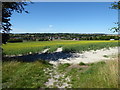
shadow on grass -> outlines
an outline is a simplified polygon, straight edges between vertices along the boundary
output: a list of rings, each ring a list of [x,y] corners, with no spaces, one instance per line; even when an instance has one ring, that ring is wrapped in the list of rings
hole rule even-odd
[[[32,62],[38,60],[43,60],[52,61],[56,61],[60,59],[65,59],[74,57],[78,57],[78,56],[72,53],[59,52],[55,52],[53,53],[44,53],[40,54],[26,55],[21,56],[9,57],[5,57],[4,56],[3,61],[8,59],[11,60],[15,60],[15,59],[20,61],[27,62]]]

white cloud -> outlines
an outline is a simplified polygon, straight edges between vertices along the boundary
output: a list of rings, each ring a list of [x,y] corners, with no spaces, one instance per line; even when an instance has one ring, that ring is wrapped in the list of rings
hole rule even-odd
[[[47,26],[50,28],[51,28],[54,26],[52,25]]]

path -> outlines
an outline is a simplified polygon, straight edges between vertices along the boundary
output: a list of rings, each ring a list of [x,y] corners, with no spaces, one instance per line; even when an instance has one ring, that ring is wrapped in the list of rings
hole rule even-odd
[[[87,51],[86,51],[82,53],[72,53],[71,57],[68,57],[64,59],[62,57],[61,59],[59,58],[58,60],[54,61],[50,61],[51,64],[63,63],[78,64],[81,62],[86,63],[90,63],[97,62],[103,60],[109,60],[113,58],[110,56],[114,55],[112,56],[117,55],[118,55],[119,51],[118,53],[118,47],[112,47],[114,48],[104,49],[106,48],[98,50],[94,51],[95,50]]]
[[[70,80],[70,77],[66,76],[68,77],[65,77],[65,73],[60,73],[57,71],[57,67],[55,64],[52,69],[46,68],[48,69],[44,70],[46,74],[50,76],[51,77],[47,80],[49,81],[44,84],[49,88],[71,88],[71,84],[69,84]]]

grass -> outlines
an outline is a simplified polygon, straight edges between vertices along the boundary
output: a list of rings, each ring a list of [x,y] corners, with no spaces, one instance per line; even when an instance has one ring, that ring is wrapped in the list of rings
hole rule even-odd
[[[25,88],[36,88],[45,87],[44,83],[48,80],[49,76],[45,74],[44,69],[52,67],[51,66],[51,65],[45,61],[41,61],[31,62],[27,63],[29,62],[25,62],[11,61],[5,61],[4,63],[3,61],[2,74],[3,74],[2,77],[3,75],[2,82],[2,87],[5,88],[22,88],[20,87]]]
[[[106,48],[117,46],[118,46],[118,41],[116,40],[114,41],[39,41],[29,42],[15,43],[11,43],[3,44],[2,47],[4,49],[3,53],[7,55],[16,55],[23,54],[23,55],[25,54],[34,53],[42,52],[44,49],[49,48],[51,48],[47,51],[49,52],[53,52],[57,50],[56,49],[59,47],[63,47],[63,52],[80,52],[88,50],[94,50],[103,48],[107,47]]]
[[[77,67],[70,68],[71,65],[67,63],[68,64],[60,64],[58,67],[58,72],[67,74],[64,76],[70,76],[71,78],[71,83],[73,88],[117,88],[118,86],[117,81],[118,83],[118,71],[117,60],[113,60],[115,61],[99,62],[100,63],[85,64],[81,62]],[[3,88],[36,88],[45,87],[44,83],[48,80],[49,76],[46,74],[45,73],[44,69],[48,68],[52,68],[52,67],[48,62],[39,60],[34,62],[22,62],[16,61],[12,60],[14,61],[5,61],[3,62],[2,73],[3,74],[2,83]],[[5,45],[1,45],[4,50],[3,54],[4,53],[7,55],[14,55],[25,54],[29,54],[29,52],[35,53],[40,52],[47,48],[51,48],[47,51],[50,53],[56,51],[58,47],[63,47],[63,52],[79,52],[91,50],[95,50],[105,48],[113,47],[118,46],[118,41],[45,41],[43,42],[33,42],[13,43],[9,43]]]
[[[113,61],[102,62],[104,61],[96,63],[95,63],[91,65],[89,63],[88,67],[89,66],[87,69],[85,68],[86,69],[82,68],[83,69],[72,68],[68,73],[67,71],[67,75],[71,76],[71,80],[72,88],[118,88],[118,61],[116,60],[111,60]],[[82,72],[79,71],[81,70]]]
[[[62,74],[63,73],[66,75],[63,77],[58,78],[61,79],[58,81],[63,81],[57,84],[59,84],[63,83],[64,79],[69,76],[71,80],[72,81],[68,83],[71,84],[72,84],[72,88],[117,88],[118,86],[118,61],[116,60],[113,60],[109,61],[105,61],[107,62],[101,61],[102,62],[80,65],[82,64],[75,66],[71,67],[72,65],[67,63],[65,64],[60,64],[56,70]],[[47,87],[43,84],[46,82],[47,82],[49,77],[48,74],[45,74],[44,69],[49,68],[53,69],[52,68],[52,65],[45,61],[37,60],[39,61],[31,62],[27,62],[9,61],[5,61],[3,62],[2,73],[3,74],[2,83],[3,88],[43,88]]]
[[[66,68],[70,66],[70,64],[68,63],[64,63],[66,64],[59,64],[58,69],[59,72],[62,72],[66,70]]]
[[[105,48],[109,49],[109,47],[113,47],[118,46],[118,42],[109,42],[105,41],[107,42],[101,42],[87,43],[83,44],[85,43],[81,44],[73,45],[67,45],[63,46],[63,52],[75,52],[82,53],[83,51],[96,50],[100,49]]]
[[[54,45],[49,47],[51,48],[48,50],[48,53],[51,53],[57,50],[57,48],[61,47],[61,45]]]

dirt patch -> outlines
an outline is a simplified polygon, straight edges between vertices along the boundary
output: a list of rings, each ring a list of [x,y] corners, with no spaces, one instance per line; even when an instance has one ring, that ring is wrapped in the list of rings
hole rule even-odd
[[[92,53],[94,52],[93,50],[89,51],[86,51],[81,54],[82,53],[75,53],[71,56],[74,56],[68,59],[59,59],[58,62],[61,63],[66,63],[75,64],[79,64],[80,62],[87,63],[92,63],[104,60],[110,60],[113,58],[109,57],[104,57],[104,55],[108,55],[106,56],[112,55],[116,55],[117,54],[118,56],[118,47],[114,47],[114,48],[105,49],[97,50],[95,51],[97,53]],[[78,57],[73,57],[76,56]]]
[[[65,77],[65,73],[59,73],[57,70],[57,65],[56,67],[54,64],[53,69],[46,68],[48,69],[44,70],[46,74],[48,74],[50,77],[46,83],[44,84],[49,88],[71,88],[71,84],[69,84],[70,80],[70,77],[69,76]],[[50,73],[49,74],[49,72],[50,72]]]
[[[56,48],[58,49],[54,52],[62,52],[62,46],[61,48]]]
[[[90,66],[86,65],[83,65],[73,64],[68,67],[69,68],[86,68]]]

